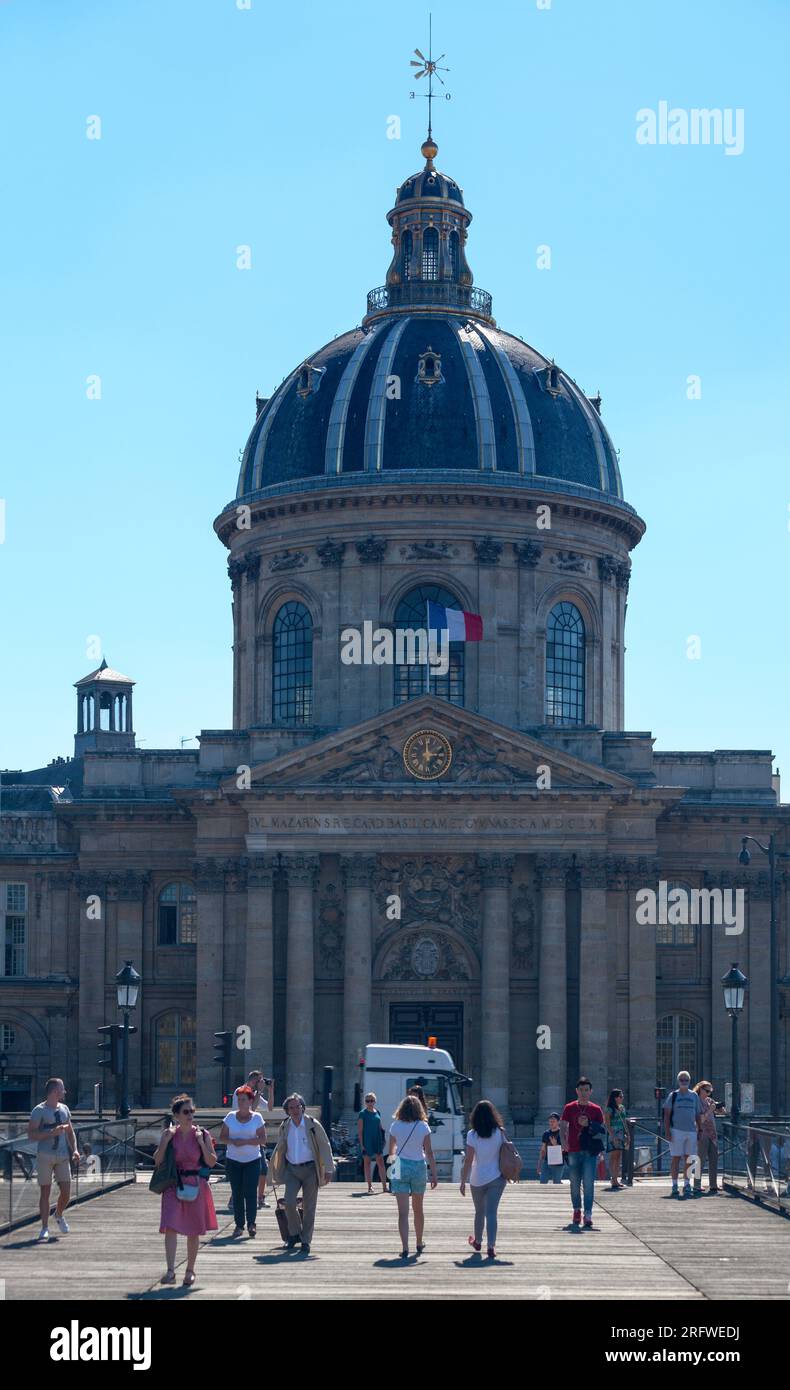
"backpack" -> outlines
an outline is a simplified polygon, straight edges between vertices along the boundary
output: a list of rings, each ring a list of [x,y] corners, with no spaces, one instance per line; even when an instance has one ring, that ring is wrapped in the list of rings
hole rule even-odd
[[[503,1129],[502,1133],[503,1138],[499,1153],[499,1167],[501,1175],[509,1182],[517,1182],[520,1178],[522,1166],[522,1159],[513,1142],[508,1140]]]

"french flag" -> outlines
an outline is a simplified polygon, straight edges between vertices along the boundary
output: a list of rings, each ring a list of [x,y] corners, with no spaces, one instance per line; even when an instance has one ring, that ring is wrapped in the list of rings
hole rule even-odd
[[[483,622],[481,616],[460,610],[449,609],[428,600],[427,607],[427,630],[439,633],[447,630],[449,642],[458,641],[464,642],[481,641],[483,637]]]

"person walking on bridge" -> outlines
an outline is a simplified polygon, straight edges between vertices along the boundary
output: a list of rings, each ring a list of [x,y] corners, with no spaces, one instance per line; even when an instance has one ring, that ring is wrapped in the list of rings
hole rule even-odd
[[[64,1214],[70,1199],[71,1168],[79,1164],[80,1158],[69,1109],[64,1103],[66,1091],[62,1078],[53,1077],[46,1082],[45,1099],[33,1108],[28,1125],[28,1139],[37,1142],[37,1175],[40,1188],[39,1208],[41,1220],[41,1228],[37,1241],[43,1244],[50,1239],[49,1230],[50,1198],[53,1175],[58,1185],[59,1193],[55,1213],[60,1233],[67,1234],[70,1229]]]
[[[682,1158],[684,1166],[684,1198],[694,1197],[690,1179],[690,1169],[698,1153],[698,1138],[701,1128],[703,1106],[698,1094],[690,1089],[690,1073],[682,1069],[677,1076],[678,1087],[670,1092],[665,1101],[663,1109],[665,1136],[669,1142],[671,1159],[671,1197],[678,1197],[678,1174]]]
[[[306,1102],[300,1094],[293,1094],[283,1103],[287,1118],[281,1126],[277,1143],[270,1164],[271,1184],[285,1183],[285,1207],[289,1234],[285,1245],[290,1249],[301,1243],[301,1253],[309,1256],[313,1235],[319,1189],[331,1181],[335,1172],[334,1160],[327,1135],[319,1122],[306,1114]],[[300,1189],[302,1193],[303,1210],[300,1218],[297,1202]]]

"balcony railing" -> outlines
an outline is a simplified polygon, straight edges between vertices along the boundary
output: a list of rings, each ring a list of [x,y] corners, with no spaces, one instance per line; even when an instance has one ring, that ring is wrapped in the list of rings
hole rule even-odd
[[[492,296],[486,291],[475,286],[464,286],[451,281],[432,281],[418,280],[390,286],[384,285],[371,290],[367,296],[367,315],[389,309],[412,306],[435,306],[466,309],[487,318],[492,318]]]

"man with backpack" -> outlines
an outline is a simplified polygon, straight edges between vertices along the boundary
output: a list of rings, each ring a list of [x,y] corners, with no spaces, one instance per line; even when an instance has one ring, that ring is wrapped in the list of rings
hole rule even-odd
[[[591,1101],[592,1084],[588,1076],[580,1076],[576,1086],[577,1100],[566,1104],[560,1118],[561,1141],[569,1172],[573,1219],[566,1229],[578,1233],[582,1220],[582,1188],[584,1210],[583,1229],[588,1230],[593,1228],[592,1216],[596,1165],[599,1154],[603,1152],[604,1118],[601,1107]]]
[[[701,1128],[703,1108],[699,1095],[690,1088],[690,1074],[686,1071],[680,1071],[677,1078],[678,1086],[666,1098],[663,1109],[665,1137],[669,1141],[671,1160],[671,1197],[679,1197],[678,1184],[679,1167],[682,1159],[684,1164],[684,1181],[683,1198],[693,1197],[690,1169],[698,1152],[698,1139]]]

